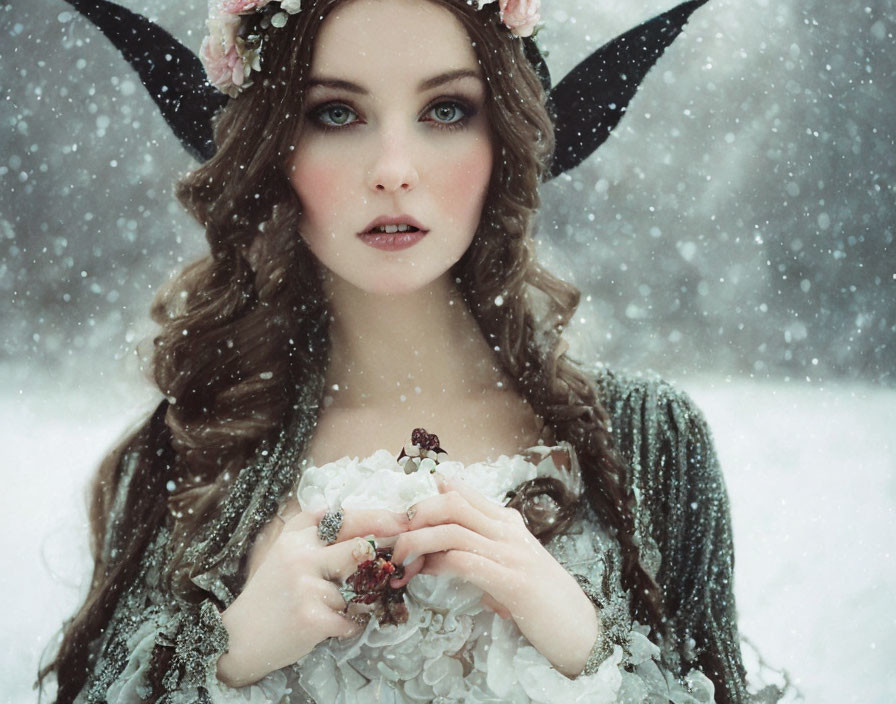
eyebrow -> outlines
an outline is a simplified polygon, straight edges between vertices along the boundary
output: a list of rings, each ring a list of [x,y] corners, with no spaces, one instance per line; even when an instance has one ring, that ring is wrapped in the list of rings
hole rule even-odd
[[[418,92],[423,92],[442,85],[467,78],[481,80],[479,73],[471,69],[459,69],[440,74],[422,81],[418,85]],[[369,94],[368,90],[362,86],[346,80],[326,77],[319,77],[308,80],[307,90],[317,87],[325,87],[339,89],[358,94],[365,95]]]

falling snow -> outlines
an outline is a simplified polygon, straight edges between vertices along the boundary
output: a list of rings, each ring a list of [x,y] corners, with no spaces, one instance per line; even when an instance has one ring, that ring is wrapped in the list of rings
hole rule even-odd
[[[896,577],[889,536],[896,496],[896,449],[891,438],[896,418],[896,193],[895,0],[853,4],[814,0],[791,3],[714,1],[703,7],[647,80],[611,139],[582,166],[545,186],[537,240],[542,262],[583,290],[582,303],[568,330],[574,353],[631,369],[652,368],[692,390],[714,429],[729,483],[738,553],[736,589],[744,631],[772,664],[788,667],[809,702],[891,702],[896,696],[892,667],[896,646],[887,618]],[[123,427],[151,407],[152,397],[134,350],[153,330],[146,313],[153,293],[172,273],[203,252],[203,235],[172,197],[173,181],[192,165],[117,52],[77,15],[49,2],[0,3],[0,141],[0,288],[4,334],[0,346],[0,405],[4,420],[4,532],[24,538],[3,541],[3,563],[25,566],[15,583],[5,582],[4,632],[20,646],[3,654],[0,676],[8,702],[34,701],[30,689],[38,655],[83,588],[87,553],[82,496],[92,469]],[[556,82],[592,48],[672,4],[675,0],[544,0],[545,29],[538,35]],[[198,45],[206,4],[158,0],[149,13],[190,47]],[[145,13],[146,4],[122,3]]]

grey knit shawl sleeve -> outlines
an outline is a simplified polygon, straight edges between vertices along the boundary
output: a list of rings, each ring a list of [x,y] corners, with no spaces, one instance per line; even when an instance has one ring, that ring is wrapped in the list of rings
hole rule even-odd
[[[601,402],[609,413],[615,443],[630,467],[637,502],[636,533],[647,567],[662,588],[669,629],[662,647],[667,666],[680,672],[695,666],[716,682],[717,700],[739,704],[758,701],[747,692],[745,671],[741,659],[733,585],[734,554],[728,496],[708,425],[693,401],[684,393],[660,379],[620,375],[601,368],[593,376]]]

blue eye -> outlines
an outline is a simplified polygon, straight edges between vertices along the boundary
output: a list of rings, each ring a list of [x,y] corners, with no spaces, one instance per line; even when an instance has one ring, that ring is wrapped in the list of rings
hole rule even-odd
[[[467,116],[466,109],[459,103],[452,101],[446,101],[435,105],[428,113],[438,122],[444,124],[453,124],[462,120]]]
[[[340,127],[353,123],[357,118],[356,113],[346,106],[337,104],[323,107],[313,114],[319,122],[325,126],[330,127]]]

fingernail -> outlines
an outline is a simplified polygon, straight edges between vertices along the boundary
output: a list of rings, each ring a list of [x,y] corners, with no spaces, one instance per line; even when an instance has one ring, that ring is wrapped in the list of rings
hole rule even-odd
[[[372,559],[376,553],[375,548],[371,541],[360,538],[357,538],[352,553],[354,558],[358,561],[368,559]]]
[[[409,521],[413,519],[413,518],[416,514],[417,510],[416,506],[411,506],[411,507],[407,509],[407,517]]]
[[[413,562],[419,557],[419,554],[411,553],[402,561],[401,566],[406,567]]]

